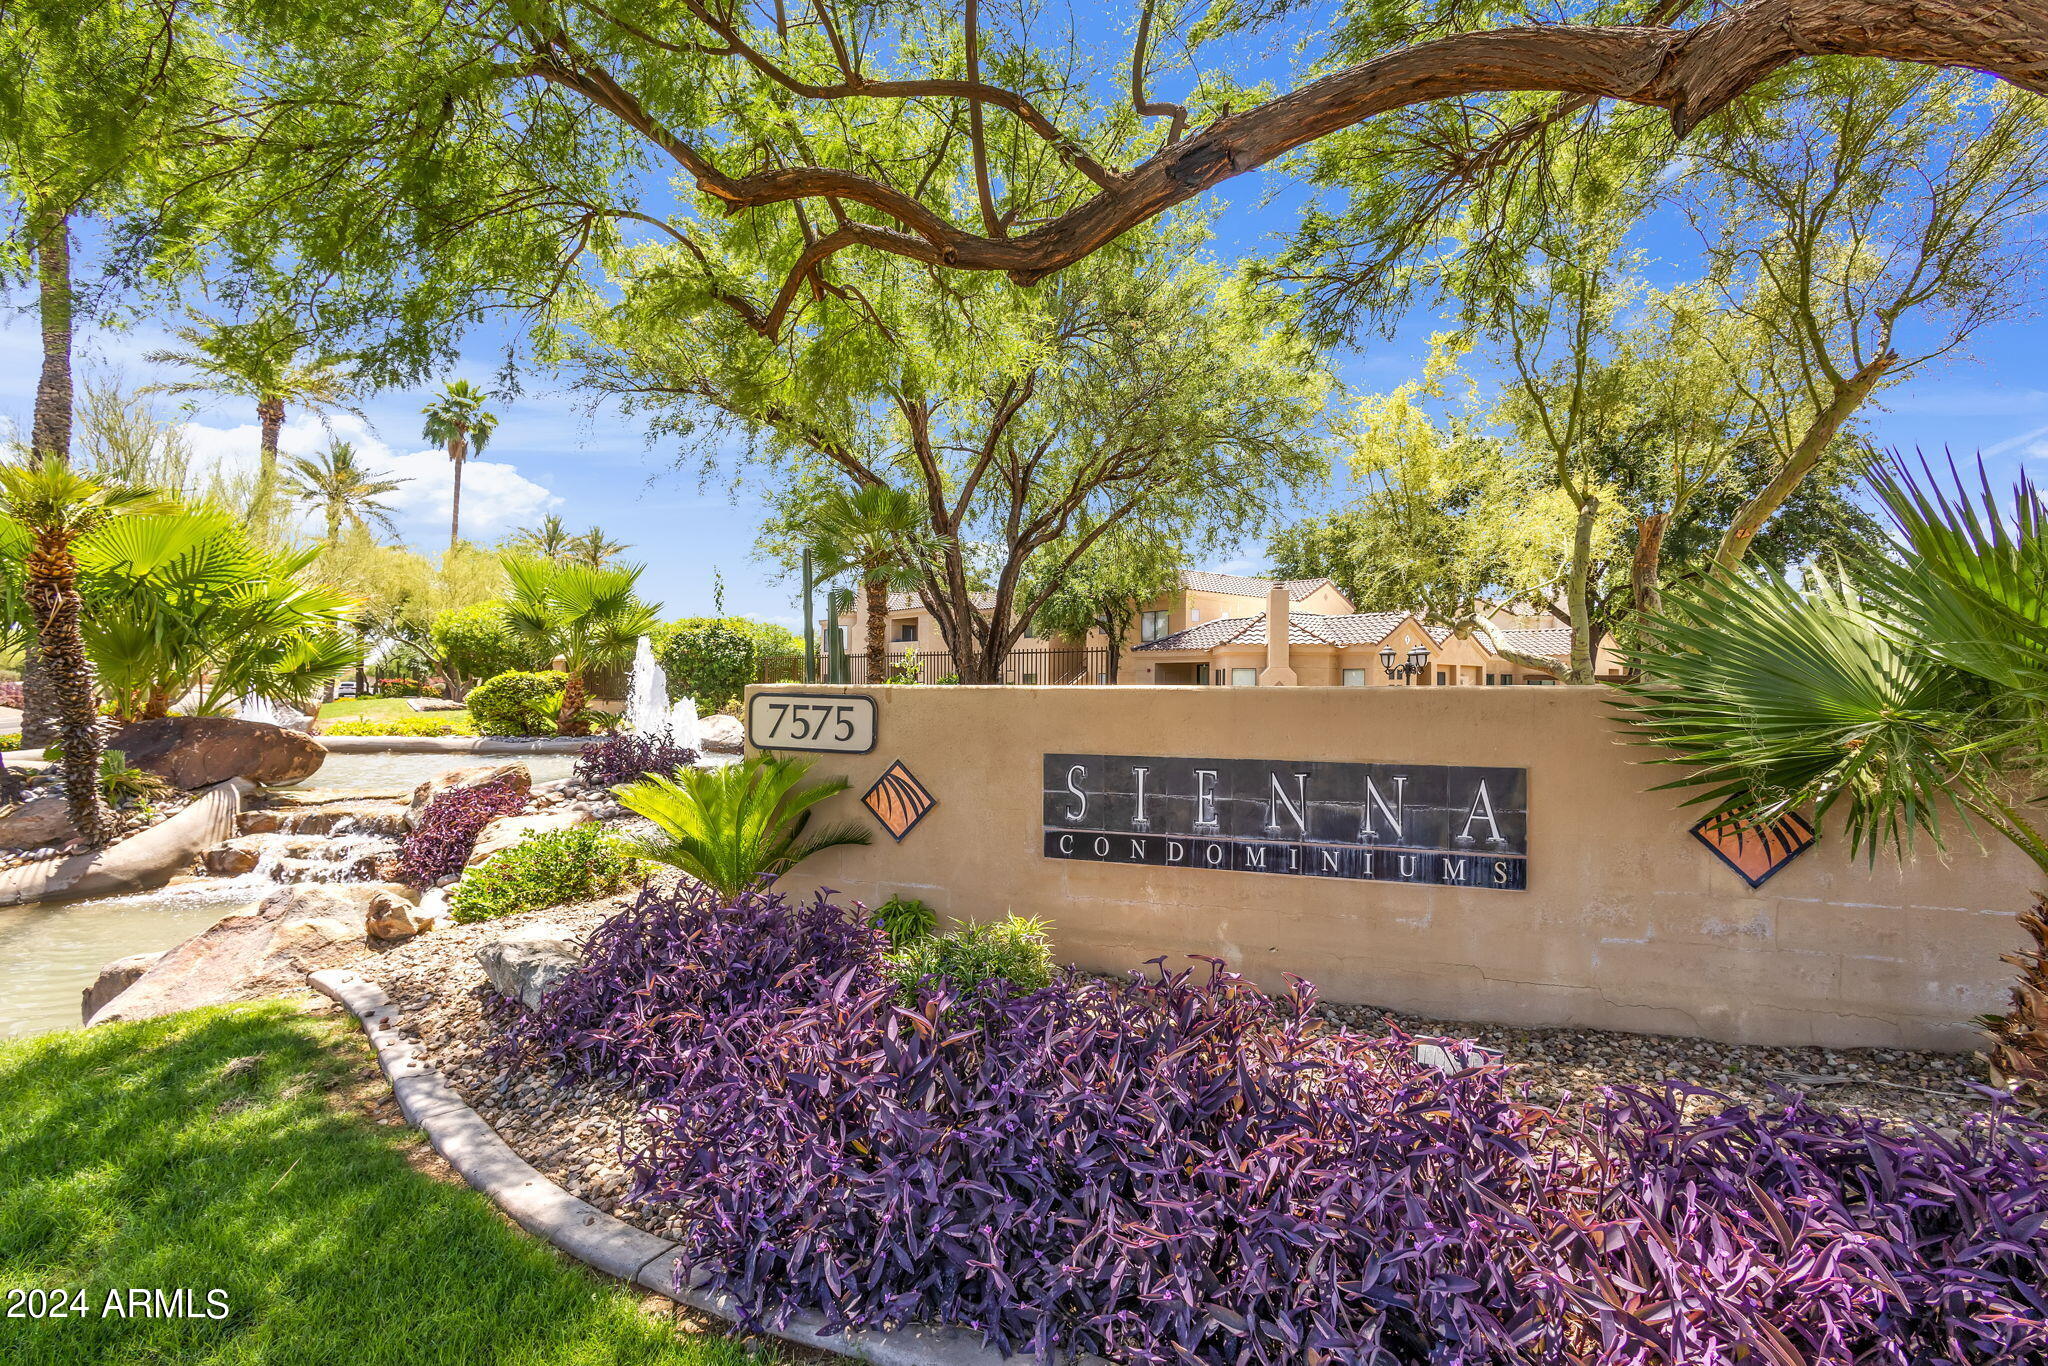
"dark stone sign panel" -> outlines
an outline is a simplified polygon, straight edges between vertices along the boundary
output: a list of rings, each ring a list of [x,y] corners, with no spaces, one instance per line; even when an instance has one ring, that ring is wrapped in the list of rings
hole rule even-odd
[[[1044,757],[1044,853],[1049,858],[1522,891],[1527,885],[1527,775],[1525,769],[1394,764],[1049,754]]]

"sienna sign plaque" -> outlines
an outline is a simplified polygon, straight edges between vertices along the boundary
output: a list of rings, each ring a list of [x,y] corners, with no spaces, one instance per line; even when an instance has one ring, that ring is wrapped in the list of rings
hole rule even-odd
[[[1044,757],[1044,855],[1058,859],[1522,891],[1527,885],[1527,778],[1525,769],[1368,763],[1049,754]]]

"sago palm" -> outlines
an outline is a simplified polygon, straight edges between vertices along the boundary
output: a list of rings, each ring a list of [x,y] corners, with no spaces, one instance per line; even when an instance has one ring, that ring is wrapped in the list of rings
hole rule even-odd
[[[459,515],[463,467],[470,457],[482,453],[495,429],[498,418],[485,407],[490,398],[489,393],[460,379],[443,383],[443,393],[424,409],[423,437],[443,446],[453,466],[450,549],[454,550],[459,540]]]
[[[25,537],[22,578],[24,606],[35,635],[35,648],[55,704],[63,776],[72,824],[88,847],[101,847],[113,837],[113,820],[99,787],[103,746],[99,722],[94,669],[82,636],[77,545],[124,515],[160,509],[161,499],[151,491],[107,486],[78,473],[54,456],[32,465],[0,465],[0,513],[18,523]]]
[[[314,457],[293,457],[288,461],[284,492],[294,502],[320,513],[325,527],[325,544],[336,545],[343,528],[382,529],[388,534],[397,534],[390,508],[380,500],[410,480],[380,478],[361,465],[352,443],[335,441]]]
[[[597,569],[579,564],[512,558],[503,562],[511,590],[502,612],[508,629],[540,659],[560,657],[567,677],[557,728],[564,735],[582,734],[588,728],[583,720],[587,678],[593,672],[620,666],[633,655],[639,637],[650,632],[658,620],[655,610],[635,595],[640,566]]]
[[[1981,822],[2019,849],[2048,877],[2048,842],[2023,808],[2048,767],[2048,557],[2041,495],[2023,479],[2007,513],[1980,473],[1975,491],[1952,473],[1951,487],[1894,462],[1873,472],[1873,486],[1899,533],[1892,558],[1874,556],[1801,585],[1767,570],[1699,584],[1672,596],[1663,615],[1647,623],[1631,660],[1643,677],[1622,690],[1625,722],[1687,772],[1666,787],[1698,789],[1693,801],[1715,814],[1763,822],[1810,804],[1819,816],[1838,810],[1855,851],[1904,857],[1918,836],[1944,850],[1950,826]],[[1997,1042],[1993,1065],[2008,1084],[2048,1100],[2048,941],[2006,959],[2024,970],[2012,1014],[1992,1023]],[[2024,924],[2037,939],[2044,933],[2040,907]]]
[[[778,877],[811,856],[829,848],[870,844],[872,835],[860,825],[843,821],[811,828],[817,804],[847,789],[843,777],[805,783],[811,760],[793,756],[755,755],[736,765],[707,769],[679,769],[671,778],[656,774],[614,789],[620,804],[653,822],[662,833],[642,841],[635,850],[640,856],[675,868],[729,897]]]
[[[849,573],[860,582],[866,601],[866,676],[869,682],[881,682],[887,671],[886,642],[887,599],[892,587],[906,587],[915,581],[918,564],[916,544],[926,525],[923,507],[911,493],[883,485],[868,485],[851,494],[840,488],[829,489],[815,508],[809,521],[810,538],[822,579]]]

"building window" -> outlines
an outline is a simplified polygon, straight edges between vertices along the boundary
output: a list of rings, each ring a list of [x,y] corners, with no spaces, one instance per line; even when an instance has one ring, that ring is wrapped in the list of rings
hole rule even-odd
[[[1027,672],[1022,675],[1022,685],[1035,685],[1038,681],[1038,675],[1034,672]]]
[[[1257,678],[1257,670],[1253,668],[1234,668],[1229,671],[1231,687],[1251,687],[1256,686]]]
[[[1196,663],[1194,667],[1194,682],[1198,685],[1207,685],[1210,681],[1210,669],[1208,663]]]
[[[1493,673],[1487,673],[1485,676],[1485,685],[1490,686],[1496,685],[1497,681],[1497,676]]]
[[[893,640],[898,643],[915,643],[918,639],[918,623],[914,618],[896,623]]]
[[[1198,609],[1192,609],[1189,614],[1189,618],[1190,624],[1194,624],[1199,623],[1202,619],[1201,611]]]
[[[1346,668],[1342,672],[1342,686],[1351,687],[1362,687],[1367,686],[1366,670]]]
[[[1435,673],[1435,686],[1447,686],[1447,675],[1445,670],[1438,669]]]
[[[1142,612],[1140,623],[1140,634],[1142,642],[1152,642],[1163,638],[1169,634],[1168,625],[1169,612],[1163,610]]]

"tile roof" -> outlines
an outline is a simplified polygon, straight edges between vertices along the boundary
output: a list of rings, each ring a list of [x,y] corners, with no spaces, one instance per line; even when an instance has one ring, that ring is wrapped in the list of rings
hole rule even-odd
[[[925,604],[920,592],[890,593],[887,602],[887,611],[922,610]],[[991,592],[978,592],[970,595],[971,601],[975,609],[985,611],[994,607],[995,595]]]
[[[1180,583],[1185,588],[1197,591],[1264,599],[1276,581],[1262,578],[1254,578],[1201,571],[1181,571]],[[1326,577],[1309,579],[1281,581],[1288,590],[1292,601],[1301,601],[1332,581]]]
[[[1521,653],[1549,658],[1569,658],[1572,651],[1572,630],[1568,627],[1497,631],[1501,644],[1507,648]]]
[[[1289,644],[1326,644],[1336,646],[1378,644],[1410,616],[1404,612],[1379,612],[1334,615],[1289,613]],[[1262,612],[1254,616],[1222,618],[1197,625],[1152,642],[1136,645],[1137,650],[1208,650],[1224,644],[1264,645],[1267,640],[1267,616]]]

